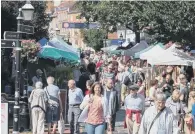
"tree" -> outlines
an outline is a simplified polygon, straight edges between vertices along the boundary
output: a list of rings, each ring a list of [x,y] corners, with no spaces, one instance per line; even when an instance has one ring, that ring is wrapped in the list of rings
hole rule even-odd
[[[162,1],[158,2],[157,1],[153,2],[150,2],[150,4],[148,4],[148,11],[146,15],[150,21],[150,27],[147,31],[148,33],[152,35],[159,41],[166,42],[170,40],[177,42],[180,42],[186,44],[194,44],[195,42],[195,4],[194,2],[182,1]]]
[[[33,1],[30,3],[34,6],[35,10],[34,13],[34,17],[32,21],[24,21],[23,23],[27,25],[33,26],[35,28],[35,32],[34,34],[29,36],[28,38],[34,39],[38,40],[44,37],[48,37],[48,29],[49,23],[50,21],[45,13],[46,7],[46,1]],[[2,25],[1,35],[3,35],[4,31],[16,31],[17,27],[17,22],[16,18],[18,15],[19,10],[18,9],[22,7],[25,3],[25,1],[2,1],[1,4],[1,9],[2,13],[1,16],[2,20],[1,27]]]
[[[77,2],[77,8],[79,8],[81,12],[81,17],[85,17],[87,21],[96,21],[100,23],[103,29],[105,29],[111,32],[116,31],[118,24],[122,25],[136,33],[136,42],[139,42],[140,36],[140,32],[144,30],[149,34],[157,41],[166,42],[170,40],[177,42],[193,44],[195,43],[195,2],[183,1],[150,1],[152,2],[146,1],[100,1],[96,2],[92,1],[87,1],[83,2]]]
[[[143,26],[148,25],[144,23],[147,22],[143,16],[145,11],[145,3],[147,2],[123,1],[112,1],[92,2],[88,2],[84,1],[86,2],[80,2],[76,3],[79,5],[77,7],[80,9],[81,13],[81,17],[85,17],[87,21],[96,21],[100,23],[102,27],[102,29],[105,29],[110,32],[115,32],[117,29],[118,25],[122,25],[131,30],[135,32],[136,36],[136,42],[139,42],[140,40],[140,31],[145,27]]]
[[[99,51],[103,46],[103,39],[105,39],[106,32],[104,30],[96,29],[84,29],[86,30],[81,30],[82,35],[84,39],[84,42],[87,43],[87,46],[92,47],[96,50]]]

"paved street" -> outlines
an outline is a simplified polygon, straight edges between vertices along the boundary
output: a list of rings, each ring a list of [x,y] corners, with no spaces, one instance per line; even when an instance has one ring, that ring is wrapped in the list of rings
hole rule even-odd
[[[125,113],[125,112],[123,108],[121,108],[117,113],[116,121],[116,125],[115,132],[112,134],[127,134],[126,130],[123,128]],[[81,124],[81,129],[80,130],[81,134],[86,134],[85,130],[84,129],[84,124]],[[68,127],[70,126],[66,125],[66,127],[65,134],[69,134],[70,132],[69,128]],[[30,132],[22,132],[24,133],[20,133],[23,134],[33,134]],[[47,127],[45,130],[45,134],[47,134]],[[13,130],[10,130],[10,134],[11,132]],[[57,134],[59,134],[58,132]]]

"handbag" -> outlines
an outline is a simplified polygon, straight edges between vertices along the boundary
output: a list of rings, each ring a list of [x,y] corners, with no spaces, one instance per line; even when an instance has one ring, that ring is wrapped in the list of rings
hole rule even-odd
[[[60,120],[58,122],[58,132],[61,134],[63,134],[65,129],[65,125],[62,113],[60,115]]]
[[[164,110],[166,108],[164,107],[155,117],[151,123],[148,131],[148,134],[150,134],[150,131],[153,125],[156,120],[161,114]]]
[[[58,100],[54,97],[50,96],[49,92],[48,91],[46,86],[46,91],[48,98],[48,106],[54,107],[58,107],[59,105]]]

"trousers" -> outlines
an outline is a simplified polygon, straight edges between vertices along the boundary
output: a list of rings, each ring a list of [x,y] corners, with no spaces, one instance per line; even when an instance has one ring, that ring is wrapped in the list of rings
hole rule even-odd
[[[69,120],[71,134],[79,134],[79,126],[78,119],[80,115],[81,111],[79,107],[80,106],[70,106],[69,104],[68,117],[68,122]]]
[[[31,115],[32,113],[32,120],[33,134],[44,134],[44,125],[45,113],[39,108],[33,108],[32,111]]]

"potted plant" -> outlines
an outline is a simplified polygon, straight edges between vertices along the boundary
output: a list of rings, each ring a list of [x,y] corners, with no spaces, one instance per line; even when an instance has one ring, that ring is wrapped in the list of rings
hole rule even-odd
[[[39,52],[41,47],[40,48],[40,44],[34,40],[22,40],[21,43],[22,50],[21,51],[21,58],[23,59],[25,56],[29,62],[33,63],[38,61],[37,52]],[[15,49],[13,49],[13,58],[15,55]]]

